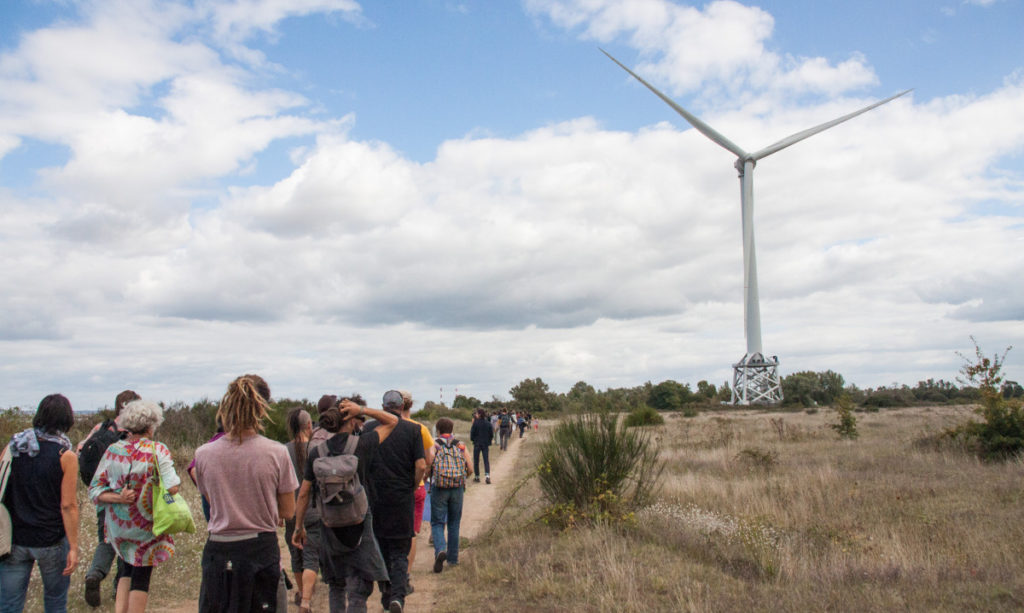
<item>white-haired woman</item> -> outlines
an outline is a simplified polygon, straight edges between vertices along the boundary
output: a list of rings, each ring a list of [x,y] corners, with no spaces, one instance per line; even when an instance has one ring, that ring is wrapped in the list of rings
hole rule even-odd
[[[155,566],[171,558],[174,552],[173,539],[168,535],[157,536],[153,534],[152,487],[159,477],[171,494],[178,492],[180,481],[174,470],[172,458],[167,447],[153,439],[156,430],[163,420],[163,412],[159,405],[145,400],[135,400],[125,406],[119,417],[119,427],[129,433],[127,438],[109,445],[90,486],[90,496],[94,504],[106,504],[106,536],[118,555],[115,613],[139,613],[146,609],[151,573]],[[154,472],[154,457],[159,469],[159,476]]]

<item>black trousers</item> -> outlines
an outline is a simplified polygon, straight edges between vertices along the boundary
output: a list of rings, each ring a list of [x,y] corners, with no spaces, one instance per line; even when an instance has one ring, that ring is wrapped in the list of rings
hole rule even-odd
[[[276,532],[259,533],[255,538],[232,542],[219,542],[208,540],[204,548],[202,560],[202,576],[198,609],[200,613],[276,613],[278,586],[280,578],[280,553]]]
[[[411,549],[412,538],[379,538],[378,542],[387,570],[390,582],[380,582],[381,600],[383,608],[387,609],[392,601],[397,600],[404,605],[405,598],[408,593],[409,577],[408,556]]]

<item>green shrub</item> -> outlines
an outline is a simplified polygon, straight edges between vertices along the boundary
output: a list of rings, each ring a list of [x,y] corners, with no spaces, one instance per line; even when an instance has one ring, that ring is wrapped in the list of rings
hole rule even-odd
[[[836,409],[838,422],[829,426],[838,433],[841,438],[851,439],[856,439],[859,435],[856,424],[856,418],[853,412],[853,408],[852,401],[846,396],[842,396],[837,403]]]
[[[624,422],[625,427],[649,426],[652,425],[660,425],[664,424],[664,418],[654,408],[647,406],[643,406],[635,409],[629,413]]]
[[[565,527],[583,521],[621,520],[630,518],[633,510],[648,503],[656,491],[664,465],[658,458],[658,451],[647,430],[619,426],[618,416],[610,413],[580,415],[567,419],[556,426],[541,448],[538,475],[540,488],[548,504],[546,517]]]
[[[1019,400],[1007,400],[1001,390],[1003,379],[1002,366],[1010,347],[1001,356],[996,355],[991,358],[986,357],[972,337],[975,347],[974,361],[960,354],[964,362],[961,372],[966,381],[977,385],[981,398],[981,406],[978,412],[983,418],[982,422],[972,421],[953,429],[950,434],[953,438],[966,438],[967,445],[975,450],[983,459],[993,461],[1004,460],[1018,456],[1024,449],[1024,411]]]

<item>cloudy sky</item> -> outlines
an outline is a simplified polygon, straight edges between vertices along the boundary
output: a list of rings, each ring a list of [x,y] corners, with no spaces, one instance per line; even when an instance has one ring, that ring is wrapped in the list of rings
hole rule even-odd
[[[601,389],[668,380],[725,382],[744,351],[739,188],[731,154],[704,138],[598,50],[605,49],[742,147],[752,150],[910,87],[914,92],[758,163],[755,208],[764,348],[781,359],[781,372],[834,369],[861,387],[955,377],[973,334],[989,354],[1016,344],[1006,363],[1010,378],[1024,379],[1024,3],[1020,0],[869,0],[855,3],[779,0],[758,3],[582,0],[356,2],[352,0],[8,0],[0,8],[0,404],[33,408],[42,396],[59,390],[81,411],[108,405],[124,387],[164,401],[219,398],[234,375],[261,372],[278,398],[359,391],[375,402],[389,388],[410,388],[419,403],[462,394],[503,397],[522,378],[542,377],[557,392],[582,379]]]

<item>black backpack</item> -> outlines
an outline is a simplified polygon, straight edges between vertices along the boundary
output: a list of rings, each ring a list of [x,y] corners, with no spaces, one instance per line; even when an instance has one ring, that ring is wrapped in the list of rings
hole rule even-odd
[[[101,460],[108,446],[121,439],[121,434],[112,418],[103,422],[98,430],[88,438],[82,446],[79,456],[79,468],[80,476],[85,485],[89,486]]]

